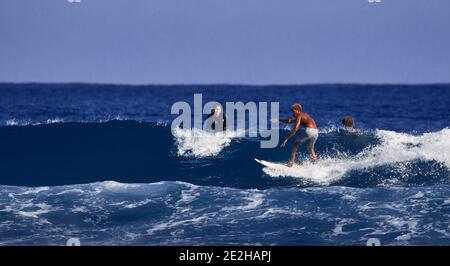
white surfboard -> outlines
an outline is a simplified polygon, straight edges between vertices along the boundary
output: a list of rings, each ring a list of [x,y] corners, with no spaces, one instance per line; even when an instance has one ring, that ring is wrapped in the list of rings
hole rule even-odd
[[[294,165],[293,167],[289,167],[285,164],[278,163],[274,163],[262,160],[256,159],[255,157],[255,161],[256,161],[262,165],[268,167],[272,169],[279,170],[291,170],[299,167],[299,165]]]

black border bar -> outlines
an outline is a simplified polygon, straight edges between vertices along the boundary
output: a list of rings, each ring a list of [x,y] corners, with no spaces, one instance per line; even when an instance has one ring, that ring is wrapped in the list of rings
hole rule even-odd
[[[67,263],[74,264],[90,264],[95,261],[100,263],[110,261],[127,265],[131,262],[141,261],[142,265],[155,265],[154,262],[164,263],[180,265],[198,265],[202,264],[207,265],[249,265],[262,264],[266,265],[282,263],[286,264],[305,265],[328,262],[360,265],[371,264],[378,264],[383,265],[400,260],[402,264],[411,263],[426,262],[430,265],[431,259],[436,260],[447,261],[450,250],[449,246],[430,247],[408,246],[391,247],[385,246],[338,246],[334,247],[328,246],[301,247],[293,246],[215,246],[211,247],[205,246],[151,246],[147,247],[139,246],[79,246],[73,247],[67,246],[55,247],[51,246],[19,247],[0,247],[0,255],[2,260],[8,257],[17,263],[23,260],[32,260],[33,262],[52,263],[63,265]],[[182,254],[193,256],[198,259],[181,260]],[[211,254],[212,259],[208,263],[206,253]],[[228,260],[224,258],[228,255]]]

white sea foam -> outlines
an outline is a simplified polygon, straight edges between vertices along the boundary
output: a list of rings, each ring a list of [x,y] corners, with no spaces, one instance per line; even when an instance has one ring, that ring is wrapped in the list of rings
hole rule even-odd
[[[45,121],[45,125],[46,124],[60,123],[64,122],[64,120],[60,118],[56,118],[52,119],[48,119]]]
[[[226,147],[230,145],[232,139],[240,137],[245,134],[234,131],[216,132],[209,132],[201,130],[195,129],[190,130],[177,128],[173,132],[176,142],[177,148],[177,152],[179,156],[186,156],[203,157],[214,156],[218,154]]]
[[[74,213],[87,213],[88,211],[88,209],[86,207],[82,206],[78,207],[75,207],[70,210]]]
[[[187,190],[182,190],[181,192],[180,199],[178,202],[178,203],[187,204],[191,203],[193,201],[198,197],[200,196],[200,193],[196,191],[197,187],[191,187]]]
[[[74,193],[83,194],[85,191],[79,188],[72,188],[70,189],[64,190],[55,194],[56,195],[60,195]]]
[[[411,239],[411,233],[408,233],[401,235],[395,238],[395,240],[402,241],[407,241]]]
[[[139,184],[134,184],[122,183],[114,181],[103,181],[105,182],[98,183],[97,182],[98,186],[96,189],[100,191],[105,190],[119,190],[133,188],[138,188],[139,186]]]
[[[264,213],[259,216],[255,217],[255,219],[265,219],[269,217],[277,217],[281,215],[294,216],[303,216],[304,214],[305,213],[301,210],[297,209],[285,209],[268,207],[264,212]]]
[[[262,193],[256,192],[243,192],[244,195],[245,193],[245,199],[247,200],[246,204],[242,205],[227,207],[222,208],[223,211],[247,211],[252,210],[260,206],[264,201],[264,196]]]
[[[155,225],[151,227],[153,228],[147,229],[147,233],[151,235],[157,231],[159,231],[173,228],[178,226],[187,224],[192,225],[194,225],[200,223],[206,219],[208,218],[205,216],[199,216],[201,217],[196,217],[188,219],[175,221],[170,221],[166,223],[161,223]]]
[[[143,200],[138,202],[127,204],[123,207],[129,209],[135,208],[146,205],[147,204],[151,202],[153,202],[153,200],[151,199],[145,199]]]
[[[33,122],[29,120],[17,120],[16,118],[12,118],[5,121],[7,122],[5,122],[7,126],[23,126],[34,125],[49,124],[58,123],[62,123],[65,121],[62,119],[57,117],[55,118],[49,119],[42,121],[35,121]]]
[[[320,158],[319,164],[313,164],[307,161],[300,167],[287,169],[277,170],[269,168],[264,168],[264,172],[269,175],[275,177],[281,177],[288,176],[292,177],[305,178],[318,183],[327,184],[341,178],[348,172],[352,170],[358,170],[372,168],[374,167],[418,160],[431,161],[436,161],[450,169],[450,129],[447,128],[437,132],[427,133],[417,136],[404,133],[399,133],[391,131],[377,130],[375,135],[382,141],[379,145],[371,147],[352,157],[336,158]]]
[[[423,198],[425,194],[423,192],[419,191],[419,192],[412,196],[412,198],[416,199]]]
[[[41,192],[48,191],[49,189],[49,187],[39,187],[35,188],[30,188],[24,192],[23,193],[15,194],[18,195],[24,195],[37,194]]]
[[[19,125],[19,122],[14,118],[7,120],[6,123],[7,126],[14,126]]]
[[[342,219],[337,223],[335,224],[335,228],[333,230],[333,234],[331,235],[335,236],[342,235],[346,235],[350,233],[344,230],[344,226],[352,223],[354,221],[351,219]]]
[[[25,204],[22,206],[20,207],[23,208],[16,213],[24,217],[37,218],[38,218],[39,215],[47,213],[51,211],[51,206],[47,204],[43,203],[40,203],[36,204]],[[27,210],[28,208],[33,209],[35,210]]]

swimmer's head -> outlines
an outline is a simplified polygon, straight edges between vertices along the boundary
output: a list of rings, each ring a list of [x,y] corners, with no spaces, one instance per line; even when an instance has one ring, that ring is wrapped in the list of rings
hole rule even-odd
[[[302,106],[298,103],[296,103],[291,106],[291,110],[294,116],[300,114],[302,111]]]
[[[346,127],[352,127],[354,126],[354,122],[352,117],[350,116],[345,116],[342,121],[343,125]]]

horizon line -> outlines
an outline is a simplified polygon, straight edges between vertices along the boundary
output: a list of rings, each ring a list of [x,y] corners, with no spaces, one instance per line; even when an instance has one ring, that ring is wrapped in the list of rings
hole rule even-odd
[[[59,82],[48,81],[43,82],[37,81],[0,81],[0,85],[8,84],[17,85],[37,85],[41,84],[50,85],[88,85],[111,86],[127,86],[134,87],[157,86],[227,86],[245,86],[254,87],[287,86],[321,86],[344,85],[367,86],[423,86],[450,85],[450,82],[435,82],[413,83],[405,83],[391,82],[387,83],[373,82],[346,82],[302,83],[269,83],[265,84],[249,83],[222,83],[224,82],[216,83],[122,83],[100,82],[85,82],[81,81]]]

